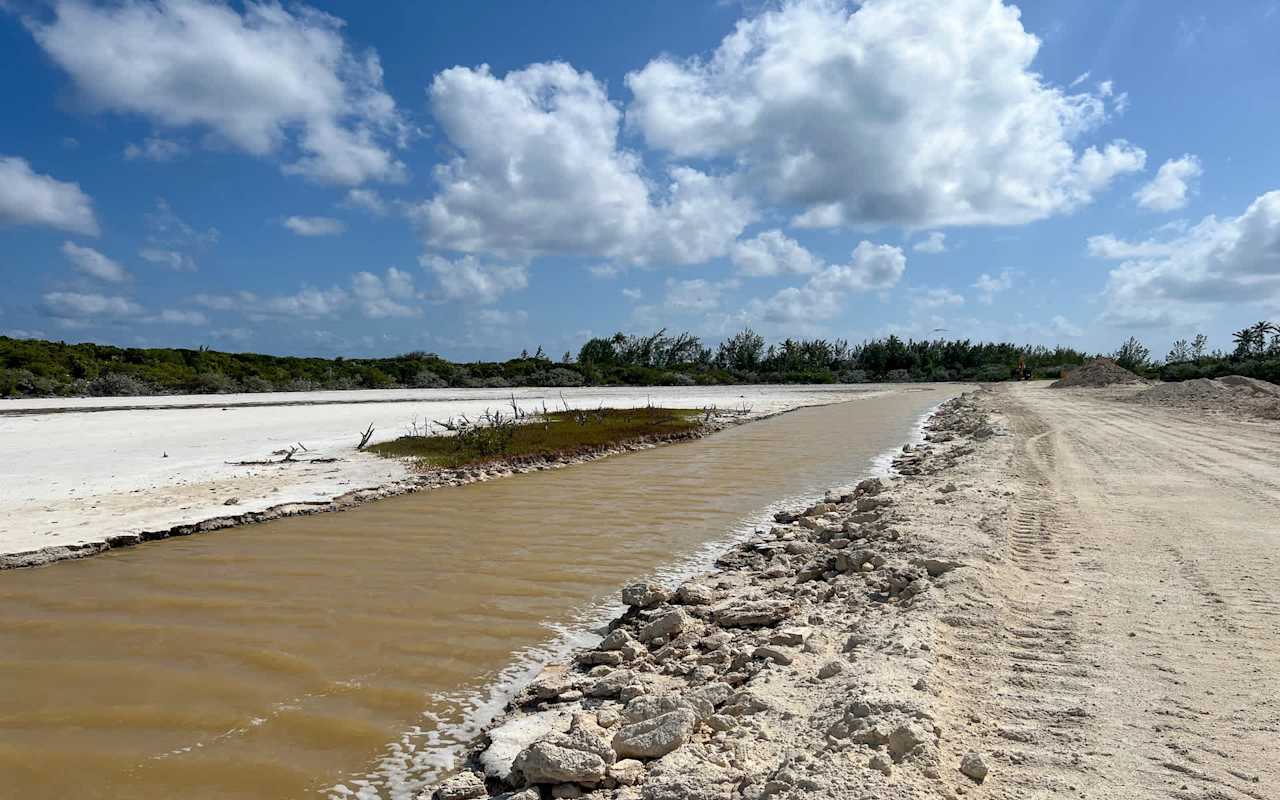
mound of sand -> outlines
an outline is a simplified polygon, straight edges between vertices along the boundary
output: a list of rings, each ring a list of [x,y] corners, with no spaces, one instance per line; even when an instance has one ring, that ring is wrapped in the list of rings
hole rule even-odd
[[[1102,357],[1093,360],[1082,366],[1070,371],[1061,379],[1051,384],[1051,388],[1092,387],[1101,387],[1115,384],[1138,383],[1145,382],[1142,378],[1117,364],[1113,359]]]
[[[1280,396],[1280,386],[1266,381],[1239,375],[1229,375],[1217,379],[1218,383],[1239,387],[1247,387],[1257,394],[1264,395]]]
[[[1159,384],[1133,397],[1135,401],[1152,405],[1177,406],[1268,419],[1280,419],[1280,386],[1244,376],[1226,376],[1219,379],[1194,379],[1181,382]]]

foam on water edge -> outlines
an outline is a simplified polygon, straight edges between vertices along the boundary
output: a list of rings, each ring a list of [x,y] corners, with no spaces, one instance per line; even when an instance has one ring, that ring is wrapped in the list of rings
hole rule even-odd
[[[448,713],[423,712],[421,722],[402,733],[367,775],[322,790],[328,800],[413,800],[419,792],[453,770],[469,744],[500,715],[509,701],[548,665],[579,649],[595,646],[602,637],[595,631],[626,610],[617,600],[604,600],[576,609],[567,622],[546,624],[551,635],[545,641],[516,652],[508,666],[477,686],[431,695],[432,706],[450,709]],[[722,553],[749,538],[779,511],[794,511],[810,505],[819,489],[813,488],[774,502],[744,520],[726,535],[707,542],[675,563],[657,569],[647,577],[671,588],[692,577],[708,572]],[[865,477],[888,477],[901,446],[891,447],[873,458]],[[939,409],[941,402],[922,413],[914,423],[907,441],[914,446],[923,443],[927,422]]]

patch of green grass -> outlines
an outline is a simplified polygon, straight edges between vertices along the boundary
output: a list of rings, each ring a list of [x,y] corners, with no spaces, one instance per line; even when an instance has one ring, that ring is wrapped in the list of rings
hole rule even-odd
[[[454,468],[511,459],[534,457],[568,456],[657,436],[667,436],[697,431],[703,424],[705,413],[701,409],[638,408],[555,411],[518,423],[503,423],[498,429],[478,427],[469,435],[405,436],[369,447],[368,451],[387,457],[416,458],[430,466]]]

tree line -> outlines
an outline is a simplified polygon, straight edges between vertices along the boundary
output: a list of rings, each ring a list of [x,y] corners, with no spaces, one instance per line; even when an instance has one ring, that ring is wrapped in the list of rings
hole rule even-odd
[[[1150,350],[1137,339],[1132,336],[1112,355],[1120,365],[1145,376],[1166,381],[1179,381],[1197,378],[1214,378],[1234,374],[1280,383],[1280,324],[1264,320],[1232,333],[1233,350],[1227,351],[1219,349],[1209,350],[1207,336],[1196,334],[1191,340],[1181,339],[1175,341],[1164,359],[1153,359]]]
[[[128,348],[0,337],[0,397],[143,395],[161,393],[212,393],[407,388],[501,388],[531,386],[632,385],[711,385],[757,383],[839,383],[933,381],[995,382],[1021,377],[1023,367],[1034,378],[1055,378],[1093,355],[1073,348],[956,340],[903,338],[893,335],[853,344],[845,340],[790,338],[771,343],[748,327],[711,347],[689,332],[622,333],[588,340],[579,350],[554,360],[540,348],[504,361],[452,362],[435,353],[413,352],[386,358],[322,358],[222,352],[205,348]],[[1280,382],[1280,327],[1266,321],[1237,332],[1233,351],[1209,350],[1205,336],[1176,342],[1165,360],[1154,360],[1142,342],[1131,338],[1111,355],[1124,366],[1146,376],[1174,380],[1236,373]]]

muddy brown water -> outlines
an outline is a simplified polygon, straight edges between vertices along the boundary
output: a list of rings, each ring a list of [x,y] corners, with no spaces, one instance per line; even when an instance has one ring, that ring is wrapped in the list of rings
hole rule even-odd
[[[869,474],[873,458],[909,438],[920,415],[956,390],[933,386],[796,411],[699,440],[563,469],[389,499],[343,513],[302,517],[118,550],[91,559],[0,573],[0,796],[27,800],[289,798],[348,797],[412,798],[517,683],[606,612],[619,587],[637,577],[694,567],[735,531],[749,530],[780,498],[796,502]]]

